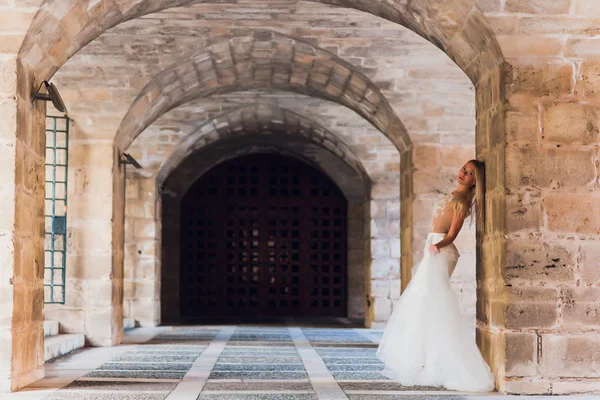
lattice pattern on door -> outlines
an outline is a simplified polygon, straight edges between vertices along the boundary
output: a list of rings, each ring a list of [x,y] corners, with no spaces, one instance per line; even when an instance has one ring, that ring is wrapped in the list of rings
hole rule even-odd
[[[181,213],[181,251],[180,292],[182,317],[241,316],[346,316],[346,301],[347,203],[342,193],[330,179],[319,171],[295,159],[274,155],[261,154],[237,158],[215,167],[195,183],[182,200]]]

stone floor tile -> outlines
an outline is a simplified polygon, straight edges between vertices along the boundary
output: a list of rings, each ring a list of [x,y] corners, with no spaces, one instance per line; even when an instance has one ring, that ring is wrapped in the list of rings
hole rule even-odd
[[[224,364],[219,362],[213,370],[214,372],[229,371],[242,371],[244,372],[259,371],[263,372],[268,371],[272,372],[305,371],[304,367],[302,363],[298,364],[251,364],[247,363],[241,364]]]
[[[366,382],[338,381],[338,384],[345,390],[370,391],[444,391],[447,389],[440,387],[410,386],[404,386],[399,383],[393,381],[381,382],[374,381],[372,382]]]
[[[151,363],[115,362],[112,362],[101,365],[97,370],[130,371],[187,371],[191,367],[192,363]]]
[[[228,356],[219,358],[219,363],[247,363],[251,364],[264,363],[277,363],[292,364],[301,363],[300,356],[292,357],[285,355],[279,356],[272,356],[262,357],[250,356],[239,358],[241,357],[232,357]]]
[[[95,377],[118,378],[130,378],[153,379],[181,379],[185,375],[185,371],[168,372],[162,371],[108,371],[96,370],[84,375],[87,377]]]
[[[466,400],[469,398],[459,395],[438,395],[416,394],[349,394],[348,396],[349,400]]]
[[[142,393],[130,394],[113,392],[115,393],[98,393],[88,392],[72,393],[60,391],[43,399],[45,400],[164,400],[167,394],[168,393]]]
[[[77,380],[64,388],[63,390],[85,390],[89,391],[94,390],[105,390],[140,391],[166,391],[168,392],[175,388],[176,383],[162,382],[139,382],[105,381],[95,381]]]
[[[315,394],[291,394],[287,393],[281,394],[227,394],[202,393],[198,398],[198,400],[319,400]]]
[[[358,362],[353,363],[355,364],[330,364],[326,366],[332,373],[337,372],[362,372],[383,371],[384,367],[383,365],[373,365],[365,364]]]
[[[235,372],[215,372],[213,371],[209,377],[209,379],[303,379],[307,378],[307,374],[303,371],[285,372],[243,372],[239,371]]]
[[[125,355],[112,359],[111,362],[133,362],[131,361],[140,362],[157,362],[170,363],[185,362],[192,363],[197,357],[197,355],[180,355],[178,356],[168,355],[168,353],[162,353],[150,355],[147,353],[143,354]]]
[[[360,364],[381,365],[385,365],[378,358],[372,357],[359,357],[361,358],[353,357],[327,357],[321,356],[326,365],[349,364]]]
[[[378,372],[350,372],[336,371],[332,371],[332,374],[336,380],[384,380],[389,379],[382,374]]]
[[[250,381],[240,382],[228,382],[208,381],[203,390],[214,391],[223,391],[227,390],[231,391],[266,390],[264,391],[284,390],[288,391],[293,390],[312,390],[312,386],[309,381],[301,382],[295,382],[291,381],[281,382],[254,382]]]

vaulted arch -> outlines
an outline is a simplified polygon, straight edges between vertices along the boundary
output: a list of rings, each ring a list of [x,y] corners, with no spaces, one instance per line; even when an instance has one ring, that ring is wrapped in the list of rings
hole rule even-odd
[[[155,76],[141,91],[124,117],[115,137],[115,143],[122,151],[150,124],[169,110],[194,99],[219,94],[251,90],[282,90],[317,97],[344,105],[362,116],[391,140],[402,153],[411,148],[410,139],[402,123],[376,85],[357,68],[333,54],[304,42],[273,32],[258,31],[251,35],[217,38],[203,50],[173,64]]]
[[[332,133],[314,121],[304,116],[289,110],[274,105],[260,104],[240,107],[230,110],[206,122],[195,131],[179,143],[162,165],[157,175],[157,187],[161,187],[166,178],[197,150],[218,141],[230,138],[239,138],[250,136],[256,137],[277,135],[282,140],[290,140],[290,137],[297,137],[323,147],[339,157],[346,164],[360,175],[362,180],[368,181],[368,174],[352,150]],[[347,197],[365,197],[367,193],[355,193],[349,188],[345,191],[343,182],[339,184]],[[189,182],[195,181],[197,177],[191,177],[182,181]],[[188,187],[182,187],[184,192]]]
[[[109,28],[138,17],[173,7],[212,2],[204,0],[45,0],[39,11],[34,18],[20,51],[21,60],[39,80],[48,79],[74,54]],[[316,2],[360,10],[402,25],[412,30],[446,52],[471,79],[474,83],[502,61],[502,53],[491,28],[474,0],[450,0],[442,2],[431,0],[411,1],[333,0],[312,0]]]

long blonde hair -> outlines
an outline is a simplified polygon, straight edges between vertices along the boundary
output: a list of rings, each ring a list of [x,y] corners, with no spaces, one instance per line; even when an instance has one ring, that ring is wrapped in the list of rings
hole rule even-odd
[[[476,226],[479,231],[483,232],[485,221],[485,167],[484,163],[478,160],[469,160],[466,164],[471,163],[475,168],[475,180],[476,184],[467,191],[456,193],[454,197],[454,210],[456,214],[464,218],[471,214],[471,224],[474,217],[476,221]],[[471,213],[474,206],[475,207],[476,214]]]

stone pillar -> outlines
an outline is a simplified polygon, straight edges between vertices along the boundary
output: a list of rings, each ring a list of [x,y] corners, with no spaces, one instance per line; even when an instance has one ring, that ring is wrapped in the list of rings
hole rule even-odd
[[[476,151],[478,159],[485,162],[486,176],[485,226],[477,228],[477,269],[476,273],[477,285],[477,342],[482,353],[495,375],[498,390],[504,390],[505,378],[505,319],[506,295],[504,270],[505,260],[505,145],[504,106],[501,88],[501,67],[497,67],[484,76],[476,85],[477,126],[476,131]]]
[[[44,356],[42,311],[43,307],[43,282],[44,262],[43,241],[44,233],[44,174],[45,120],[46,106],[44,102],[30,103],[30,91],[34,86],[27,73],[19,64],[15,55],[0,54],[0,115],[2,122],[0,129],[0,206],[2,211],[0,215],[0,392],[16,390],[43,377]],[[2,12],[26,25],[27,13],[16,10],[2,10]],[[17,28],[11,23],[4,24],[5,19],[0,17],[0,36],[3,29],[19,31],[27,26]],[[7,49],[1,46],[4,42],[0,39],[0,51],[16,51],[20,43],[19,36],[12,34],[10,40],[16,43],[15,48]]]
[[[382,328],[391,315],[393,303],[399,297],[400,281],[400,253],[399,249],[400,227],[400,184],[399,180],[385,180],[373,181],[371,189],[370,252],[371,266],[370,298],[371,304],[371,309],[367,316],[367,324],[374,328]],[[401,167],[397,163],[395,168]]]
[[[62,331],[69,333],[83,333],[88,344],[95,346],[111,346],[120,343],[122,335],[122,305],[123,207],[124,195],[122,166],[118,165],[118,154],[111,141],[90,142],[76,139],[85,135],[78,131],[77,124],[73,122],[69,152],[69,168],[68,241],[66,275],[66,301],[64,305],[47,305],[44,310],[45,318],[59,321]]]
[[[409,283],[411,278],[411,271],[413,264],[414,257],[413,252],[413,194],[413,171],[412,152],[408,151],[401,155],[401,175],[400,198],[401,218],[400,216],[401,230],[400,241],[399,245],[401,248],[401,285],[400,289],[402,293]]]
[[[153,172],[149,172],[152,176],[146,178],[147,171],[127,171],[126,198],[126,219],[125,236],[126,244],[124,294],[124,308],[125,316],[136,320],[142,326],[157,326],[160,322],[160,258],[156,255],[160,250],[160,215],[157,211],[156,190],[156,179]]]

